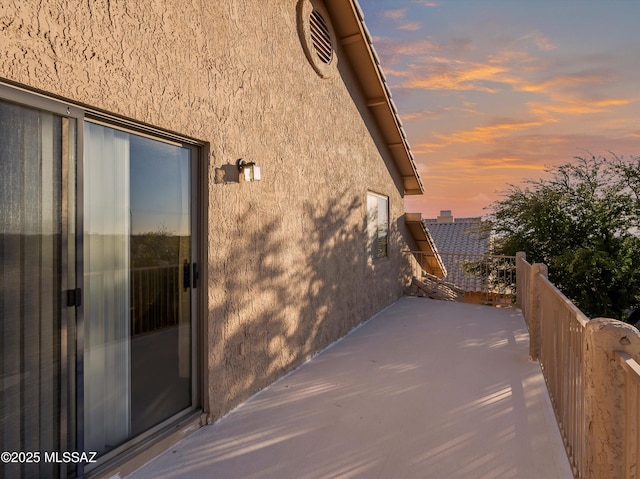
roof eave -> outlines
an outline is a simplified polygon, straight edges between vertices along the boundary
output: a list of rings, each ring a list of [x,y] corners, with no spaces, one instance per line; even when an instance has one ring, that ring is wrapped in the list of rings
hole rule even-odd
[[[356,0],[325,0],[325,5],[331,16],[332,23],[336,36],[352,67],[357,80],[365,97],[367,105],[380,129],[384,140],[399,172],[402,177],[405,195],[420,195],[424,193],[424,188],[417,169],[406,135],[394,104],[370,36],[364,21],[364,16]]]
[[[426,254],[429,260],[429,265],[432,269],[435,276],[442,278],[447,277],[447,271],[441,256],[438,251],[435,243],[429,231],[422,220],[421,213],[405,213],[405,223],[411,235],[414,239],[420,251]]]

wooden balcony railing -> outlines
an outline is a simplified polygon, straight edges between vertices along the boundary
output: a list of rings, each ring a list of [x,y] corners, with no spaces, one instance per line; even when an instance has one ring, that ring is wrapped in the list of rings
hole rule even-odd
[[[521,307],[530,332],[530,357],[539,360],[570,463],[577,479],[621,479],[640,478],[639,464],[640,452],[640,366],[637,361],[640,357],[640,333],[632,326],[612,319],[600,318],[590,320],[546,278],[546,266],[539,264],[528,264],[523,253],[518,253],[516,262],[517,290],[516,304]]]

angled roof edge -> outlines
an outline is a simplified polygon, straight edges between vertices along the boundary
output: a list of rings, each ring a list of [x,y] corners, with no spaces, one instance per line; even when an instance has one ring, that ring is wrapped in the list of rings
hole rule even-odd
[[[336,36],[352,67],[366,100],[368,107],[380,128],[385,142],[402,177],[405,195],[420,195],[424,193],[424,188],[421,180],[404,130],[381,67],[379,59],[373,46],[371,36],[364,22],[364,16],[357,0],[325,0],[325,5],[331,16],[331,20]]]
[[[421,213],[405,213],[405,223],[421,252],[427,254],[427,264],[432,270],[434,275],[438,277],[443,278],[447,276],[447,271],[441,256],[433,239],[428,229],[422,220]]]

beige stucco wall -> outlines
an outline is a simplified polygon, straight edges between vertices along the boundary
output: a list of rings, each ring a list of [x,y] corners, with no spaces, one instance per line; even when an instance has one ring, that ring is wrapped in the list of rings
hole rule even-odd
[[[339,55],[338,70],[332,78],[322,79],[307,61],[298,35],[295,0],[229,0],[222,2],[187,0],[99,1],[21,0],[0,5],[0,78],[197,139],[209,144],[208,197],[208,270],[206,363],[210,417],[215,419],[401,296],[406,285],[401,249],[405,244],[400,179],[382,144],[347,63]],[[390,259],[372,264],[367,258],[366,197],[367,190],[389,196],[391,229]],[[234,164],[241,157],[261,165],[263,181],[251,183],[239,182]]]

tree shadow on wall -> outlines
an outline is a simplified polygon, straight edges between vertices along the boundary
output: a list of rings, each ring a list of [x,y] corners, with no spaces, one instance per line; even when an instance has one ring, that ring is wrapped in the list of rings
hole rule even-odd
[[[383,294],[398,277],[388,277],[389,262],[379,269],[369,261],[367,246],[366,211],[359,197],[339,195],[319,207],[318,202],[306,201],[303,206],[298,235],[290,233],[280,217],[261,222],[259,209],[249,204],[240,221],[234,240],[222,245],[223,254],[216,254],[214,245],[210,257],[211,271],[222,271],[222,277],[210,278],[209,345],[209,384],[212,417],[217,418],[336,340],[381,309],[380,300],[375,293]]]

